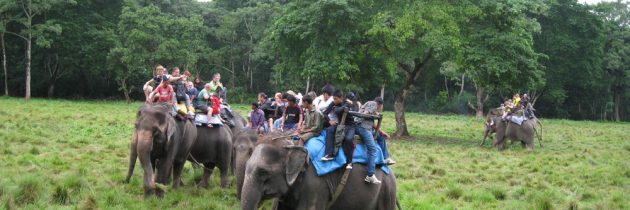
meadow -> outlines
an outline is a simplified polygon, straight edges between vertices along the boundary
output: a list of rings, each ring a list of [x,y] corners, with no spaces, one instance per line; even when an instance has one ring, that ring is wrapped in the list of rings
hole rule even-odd
[[[487,142],[484,147],[479,146],[483,131],[483,121],[469,116],[445,116],[408,113],[407,120],[412,137],[390,141],[390,151],[398,163],[392,167],[397,177],[398,195],[403,209],[630,209],[630,123],[618,123],[544,119],[544,147],[540,148],[537,141],[534,152],[528,152],[516,144],[504,151],[498,151]],[[129,143],[136,111],[141,104],[112,101],[76,101],[33,99],[27,102],[21,99],[0,97],[0,209],[240,209],[234,185],[227,189],[220,189],[216,172],[210,189],[198,189],[194,185],[203,172],[187,164],[183,175],[185,186],[175,191],[169,190],[164,199],[144,198],[142,186],[142,168],[137,166],[130,184],[123,183],[129,158]],[[383,125],[386,131],[393,132],[395,128],[393,113],[387,111]],[[239,112],[246,113],[248,106],[234,105]]]

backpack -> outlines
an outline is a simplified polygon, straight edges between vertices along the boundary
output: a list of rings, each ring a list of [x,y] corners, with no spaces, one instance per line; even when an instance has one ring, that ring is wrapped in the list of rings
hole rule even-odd
[[[186,88],[182,82],[180,82],[182,81],[178,82],[174,85],[175,89],[176,97],[177,101],[186,101]]]

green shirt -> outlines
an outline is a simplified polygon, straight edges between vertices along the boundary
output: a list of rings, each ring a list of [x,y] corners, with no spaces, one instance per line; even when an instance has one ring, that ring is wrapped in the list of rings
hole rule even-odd
[[[305,114],[304,130],[308,130],[308,129],[312,130],[309,132],[320,133],[323,128],[323,119],[324,117],[322,113],[316,109],[312,109],[314,110],[306,110]]]
[[[200,91],[197,97],[198,101],[198,105],[201,106],[203,105],[208,106],[209,103],[208,102],[209,100],[204,97],[208,96],[209,97],[210,95],[208,91],[204,87],[204,89]]]
[[[218,87],[222,87],[223,86],[218,83],[214,83],[216,82],[212,81],[208,84],[210,84],[210,91],[212,92],[216,92],[216,91]]]

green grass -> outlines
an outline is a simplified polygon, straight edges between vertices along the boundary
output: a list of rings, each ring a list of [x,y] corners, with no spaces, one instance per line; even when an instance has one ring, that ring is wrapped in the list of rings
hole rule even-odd
[[[516,144],[502,153],[491,147],[489,142],[483,148],[477,145],[482,137],[482,121],[467,116],[442,116],[407,113],[409,130],[414,137],[390,141],[390,152],[399,163],[393,167],[397,175],[398,195],[404,209],[571,209],[630,209],[630,124],[559,120],[544,120],[545,147],[528,153]],[[214,176],[210,189],[198,189],[192,185],[201,177],[202,171],[187,164],[184,173],[185,186],[177,191],[169,190],[165,199],[144,199],[142,187],[142,169],[137,167],[130,184],[122,183],[126,173],[129,154],[129,144],[136,109],[142,104],[104,101],[75,101],[34,99],[28,102],[13,98],[0,98],[0,209],[219,209],[240,209],[234,186],[228,189],[219,188],[218,176]],[[391,132],[395,129],[393,113],[385,113],[384,129]],[[243,114],[249,106],[234,106]]]

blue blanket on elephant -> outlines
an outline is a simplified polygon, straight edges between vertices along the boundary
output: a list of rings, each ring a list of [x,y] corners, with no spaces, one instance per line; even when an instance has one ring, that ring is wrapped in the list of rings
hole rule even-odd
[[[305,148],[308,150],[312,165],[315,167],[318,176],[325,175],[334,171],[337,169],[345,166],[346,160],[343,149],[339,149],[338,153],[334,160],[328,161],[322,161],[321,159],[325,154],[325,148],[326,134],[323,130],[320,135],[311,139],[306,143]],[[353,163],[366,164],[368,159],[366,147],[362,144],[357,144],[353,156]],[[388,174],[390,173],[388,166],[384,164],[384,159],[382,153],[381,148],[377,146],[377,157],[375,161],[378,169],[380,164],[381,170]]]

